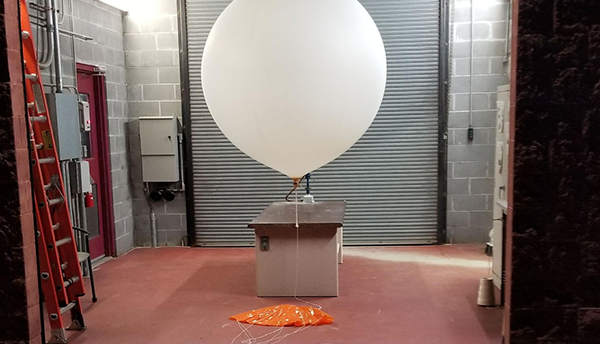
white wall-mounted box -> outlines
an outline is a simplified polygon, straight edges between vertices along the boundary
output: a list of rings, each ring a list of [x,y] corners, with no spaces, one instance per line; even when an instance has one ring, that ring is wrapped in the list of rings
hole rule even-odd
[[[492,276],[494,281],[494,285],[501,290],[504,286],[505,270],[505,252],[504,243],[505,239],[504,235],[505,227],[503,221],[507,213],[508,201],[507,197],[508,175],[508,162],[510,123],[510,85],[503,85],[498,87],[497,104],[496,147],[496,151],[494,163],[494,187],[493,220],[493,241]]]
[[[167,117],[139,117],[139,124],[140,142],[142,165],[142,174],[143,182],[176,182],[180,181],[179,165],[178,124],[177,118],[173,116]]]
[[[78,160],[76,161],[71,161],[68,165],[69,173],[71,176],[70,180],[72,192],[80,194],[86,193],[90,193],[93,191],[92,186],[94,182],[91,177],[90,171],[89,162],[84,160]]]

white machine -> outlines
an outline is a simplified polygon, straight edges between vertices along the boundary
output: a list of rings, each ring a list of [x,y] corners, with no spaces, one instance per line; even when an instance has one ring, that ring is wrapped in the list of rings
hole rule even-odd
[[[505,226],[508,203],[507,197],[508,169],[509,136],[510,132],[510,92],[509,85],[498,86],[497,109],[497,126],[496,139],[495,170],[495,179],[493,213],[493,260],[492,275],[495,287],[502,292],[504,287],[505,277],[504,273],[505,269],[504,258]]]

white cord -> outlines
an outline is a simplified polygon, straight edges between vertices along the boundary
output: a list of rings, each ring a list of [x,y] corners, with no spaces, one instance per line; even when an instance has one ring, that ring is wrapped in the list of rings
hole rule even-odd
[[[242,344],[259,344],[256,340],[275,334],[272,338],[265,342],[260,342],[260,344],[264,344],[269,343],[277,338],[281,333],[284,329],[284,327],[280,327],[277,329],[257,337],[252,336],[249,330],[255,324],[251,324],[246,328],[240,321],[236,321],[241,330],[241,332],[232,340],[231,344],[234,344],[235,340],[241,336],[241,335],[246,333],[247,339],[241,341]]]
[[[297,187],[295,190],[295,219],[296,241],[296,261],[295,282],[294,297],[297,301],[298,300],[297,296],[297,292],[299,275],[299,233],[298,208],[298,204]]]
[[[252,342],[253,338],[254,339],[249,330],[254,324],[253,323],[248,326],[249,327],[244,327],[243,325],[238,322],[238,325],[242,330],[248,339],[247,341]],[[244,342],[243,340],[242,342]]]
[[[242,334],[246,334],[247,339],[241,341],[242,344],[275,344],[280,342],[289,336],[293,335],[305,330],[310,327],[316,325],[313,323],[306,325],[305,319],[301,316],[302,323],[302,327],[290,333],[280,336],[285,327],[281,327],[264,335],[257,337],[252,336],[249,330],[254,324],[250,324],[250,326],[246,327],[240,322],[236,321],[241,330],[241,332],[232,340],[231,344],[233,344]],[[298,195],[298,191],[296,187],[295,194],[295,218],[296,240],[296,271],[295,278],[294,299],[314,307],[321,311],[322,306],[297,297],[297,293],[299,277],[299,234]],[[257,343],[257,340],[271,335],[271,334],[275,335],[268,340]]]
[[[314,324],[310,324],[307,326],[303,326],[306,324],[302,324],[304,325],[300,328],[294,331],[280,337],[278,337],[280,333],[275,336],[268,341],[264,342],[254,343],[252,344],[275,344],[281,342],[281,341],[289,336],[296,334],[305,330],[312,326],[316,325]],[[272,342],[270,341],[275,340],[277,341]],[[281,329],[283,330],[283,326]]]
[[[249,324],[251,325],[247,328],[244,327],[240,322],[236,320],[238,327],[240,327],[242,331],[231,341],[231,344],[234,344],[235,340],[241,336],[243,334],[245,334],[248,329],[253,326],[253,324]]]
[[[255,339],[259,339],[275,333],[275,335],[270,339],[266,341],[260,342],[253,342],[252,344],[267,344],[272,342],[272,341],[277,339],[279,335],[283,332],[284,328],[283,326],[281,327],[280,327],[276,330],[270,332],[266,334],[255,338]],[[251,343],[243,343],[245,344],[249,344]]]
[[[297,297],[297,293],[299,278],[299,232],[298,209],[298,190],[296,187],[295,194],[295,209],[296,225],[295,223],[296,231],[296,271],[295,282],[294,297],[296,301],[302,302],[311,306],[315,307],[320,310],[323,309],[321,305],[314,303],[308,301]]]

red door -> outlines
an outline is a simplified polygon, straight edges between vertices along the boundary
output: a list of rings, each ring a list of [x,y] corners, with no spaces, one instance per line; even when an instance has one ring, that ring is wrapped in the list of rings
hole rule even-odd
[[[92,259],[112,254],[110,236],[112,225],[112,209],[109,196],[111,187],[109,178],[110,174],[108,166],[108,136],[106,130],[106,102],[104,88],[104,77],[98,78],[99,74],[95,73],[93,67],[78,64],[77,83],[81,101],[85,101],[89,103],[90,114],[89,123],[91,127],[89,131],[83,131],[82,136],[84,160],[89,161],[90,172],[94,202],[94,206],[86,209],[86,217],[87,229],[90,233],[90,253]]]

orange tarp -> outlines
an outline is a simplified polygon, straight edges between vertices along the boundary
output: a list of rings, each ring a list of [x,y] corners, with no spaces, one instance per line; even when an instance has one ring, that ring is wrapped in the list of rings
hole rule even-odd
[[[333,317],[324,312],[319,309],[312,307],[289,305],[279,305],[259,309],[248,312],[238,314],[230,317],[231,320],[235,320],[241,322],[258,325],[269,326],[295,326],[299,327],[313,325],[329,324],[333,322]]]

